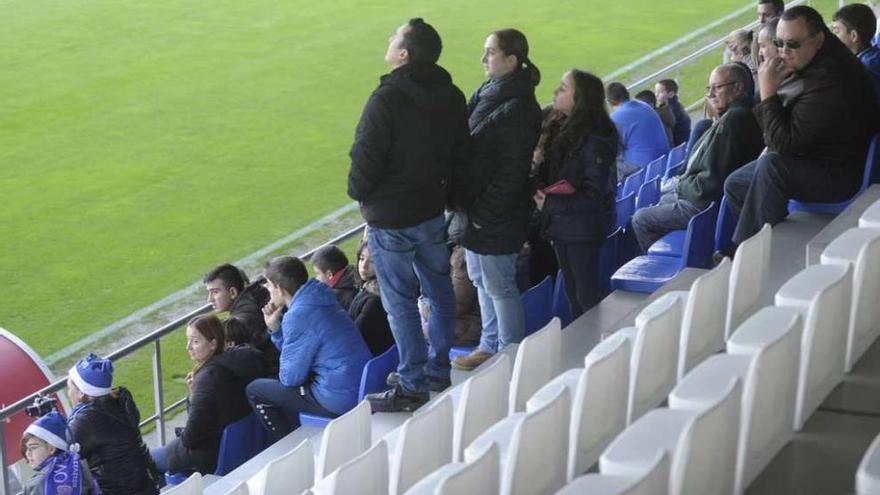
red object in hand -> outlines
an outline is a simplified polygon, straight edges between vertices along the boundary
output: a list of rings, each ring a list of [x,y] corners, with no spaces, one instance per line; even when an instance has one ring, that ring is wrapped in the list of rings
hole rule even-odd
[[[564,179],[546,187],[542,190],[544,194],[559,195],[570,195],[576,192],[575,188],[566,180]]]

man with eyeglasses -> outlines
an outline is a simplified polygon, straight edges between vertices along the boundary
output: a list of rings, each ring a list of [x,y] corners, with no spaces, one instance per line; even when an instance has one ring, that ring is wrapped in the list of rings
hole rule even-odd
[[[829,31],[819,13],[809,6],[796,6],[783,13],[777,28],[775,43],[780,53],[763,61],[757,73],[762,101],[756,105],[754,112],[762,129],[767,149],[760,158],[731,174],[725,182],[724,191],[731,209],[740,217],[732,240],[737,244],[752,236],[766,223],[774,225],[786,218],[789,199],[811,202],[838,202],[850,198],[860,187],[868,145],[872,136],[880,127],[880,117],[870,77],[853,54]]]
[[[875,95],[880,99],[880,49],[872,44],[872,38],[876,30],[876,17],[871,7],[864,4],[857,3],[844,6],[835,13],[832,18],[831,30],[852,53],[856,55],[859,60],[872,75],[874,81]]]
[[[707,100],[718,116],[713,124],[696,142],[689,153],[686,170],[678,179],[677,186],[662,197],[659,205],[639,209],[632,218],[633,230],[642,249],[646,251],[656,240],[673,230],[686,229],[689,219],[713,202],[720,202],[724,181],[731,172],[756,158],[764,146],[761,130],[752,112],[751,75],[744,65],[735,63],[721,65],[712,71],[707,88]]]

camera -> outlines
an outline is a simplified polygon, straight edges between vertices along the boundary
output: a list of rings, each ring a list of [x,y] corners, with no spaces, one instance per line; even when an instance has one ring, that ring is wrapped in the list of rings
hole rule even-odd
[[[57,399],[42,395],[36,397],[33,404],[25,408],[26,415],[30,417],[41,417],[56,409]]]

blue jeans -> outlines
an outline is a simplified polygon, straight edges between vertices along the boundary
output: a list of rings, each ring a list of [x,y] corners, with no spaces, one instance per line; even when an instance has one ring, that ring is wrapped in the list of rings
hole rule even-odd
[[[271,443],[274,443],[299,427],[299,413],[305,413],[336,418],[337,414],[321,406],[306,386],[287,387],[275,379],[261,378],[252,381],[246,388],[245,392],[250,405],[268,433]]]
[[[465,251],[468,275],[477,289],[481,313],[482,329],[479,349],[486,352],[495,353],[510,344],[520,342],[525,334],[525,319],[523,306],[516,280],[516,264],[517,254],[501,255],[483,255],[467,250]]]
[[[383,229],[372,227],[368,228],[368,243],[379,284],[382,304],[387,313],[389,322],[400,356],[398,371],[401,383],[405,389],[418,392],[429,391],[427,375],[440,379],[448,379],[450,373],[449,350],[454,337],[455,315],[455,300],[450,273],[450,252],[446,245],[446,226],[443,214],[413,227],[398,229]],[[417,300],[420,294],[424,295],[430,307],[428,330],[429,349],[422,330]]]

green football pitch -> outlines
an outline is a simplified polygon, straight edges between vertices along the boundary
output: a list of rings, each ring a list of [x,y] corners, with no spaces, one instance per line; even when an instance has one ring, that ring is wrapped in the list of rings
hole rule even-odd
[[[144,2],[108,0],[2,0],[0,40],[0,243],[0,325],[22,337],[45,356],[193,282],[213,265],[240,258],[346,204],[347,154],[362,105],[387,67],[382,63],[389,35],[409,17],[423,16],[439,30],[445,43],[441,61],[467,95],[484,79],[480,59],[484,38],[490,30],[513,26],[528,34],[532,58],[545,75],[538,89],[540,101],[548,101],[560,75],[574,65],[602,75],[749,3],[742,0],[679,1],[491,0],[305,2],[301,1],[155,0]],[[723,33],[754,18],[751,10],[717,32]]]

